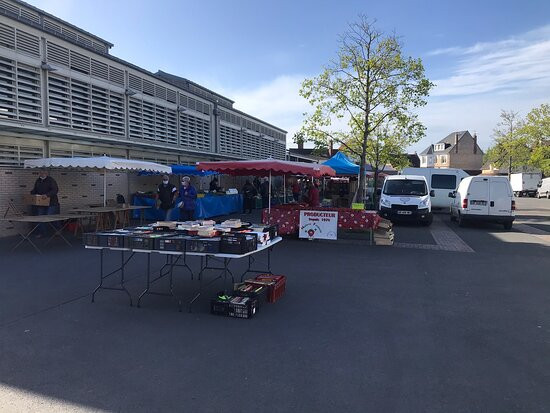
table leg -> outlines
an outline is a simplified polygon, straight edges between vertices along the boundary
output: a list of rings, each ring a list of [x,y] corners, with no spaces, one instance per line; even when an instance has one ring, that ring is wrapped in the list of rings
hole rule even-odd
[[[95,295],[100,289],[120,291],[124,291],[128,296],[130,300],[130,306],[133,306],[133,302],[130,293],[125,286],[125,267],[128,263],[133,257],[135,253],[132,252],[129,257],[125,260],[124,251],[121,251],[121,264],[120,268],[118,268],[105,275],[104,274],[104,251],[103,247],[100,251],[100,282],[92,294],[92,304],[95,300]],[[119,271],[121,272],[120,283],[120,287],[112,287],[104,286],[104,280]]]
[[[140,308],[140,303],[143,296],[149,291],[150,287],[150,265],[151,255],[149,252],[147,255],[147,275],[146,288],[140,295],[137,302],[137,307]]]
[[[13,247],[11,251],[13,251],[19,247],[22,243],[26,241],[31,244],[36,251],[41,254],[42,254],[41,250],[37,247],[35,243],[30,239],[31,234],[36,230],[38,229],[40,224],[37,224],[25,235],[19,232],[18,234],[22,239]]]
[[[266,270],[262,269],[262,270],[252,268],[255,261],[253,257],[249,256],[248,264],[248,268],[247,269],[241,276],[240,280],[243,282],[244,276],[248,273],[264,273],[273,274],[271,268],[271,254],[273,247],[274,246],[267,248],[267,268]]]
[[[56,228],[54,224],[50,222],[48,224],[53,228],[54,232],[54,234],[47,240],[45,244],[47,245],[52,239],[56,237],[56,236],[61,238],[67,245],[72,247],[72,244],[62,235],[62,231],[65,229],[69,222],[69,220],[66,220],[60,228]]]

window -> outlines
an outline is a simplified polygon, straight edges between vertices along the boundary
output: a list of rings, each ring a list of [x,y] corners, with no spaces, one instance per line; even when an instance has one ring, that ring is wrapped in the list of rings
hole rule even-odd
[[[433,174],[431,180],[431,188],[434,189],[452,189],[452,190],[456,189],[456,175],[451,175]]]
[[[425,182],[423,180],[403,179],[395,180],[387,180],[384,189],[384,194],[389,195],[419,196],[424,196],[428,193]]]
[[[440,156],[440,162],[444,164],[447,163],[447,157],[445,155],[441,155],[443,156]]]

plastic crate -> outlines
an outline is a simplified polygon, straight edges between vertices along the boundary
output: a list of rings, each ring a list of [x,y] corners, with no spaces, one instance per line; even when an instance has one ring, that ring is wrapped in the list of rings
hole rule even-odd
[[[254,279],[267,284],[268,289],[267,296],[267,301],[270,303],[274,303],[280,299],[284,295],[286,287],[286,277],[282,275],[260,274]]]
[[[186,243],[186,252],[197,252],[202,253],[215,254],[220,252],[220,238],[219,237],[215,238],[190,238]]]
[[[268,288],[265,284],[256,283],[253,281],[244,281],[246,282],[238,283],[234,284],[233,293],[234,296],[249,297],[257,300],[258,309],[263,303],[267,302],[267,298]],[[241,288],[250,286],[253,288],[249,290],[244,290]]]
[[[124,234],[103,232],[98,232],[96,233],[90,233],[84,234],[83,239],[84,245],[93,246],[105,247],[118,248],[124,248],[126,245],[126,235]]]
[[[239,318],[250,319],[255,315],[258,307],[257,304],[257,300],[249,297],[237,297],[233,296],[228,300],[220,300],[216,298],[211,300],[211,314]],[[234,302],[236,300],[242,300],[240,303]]]
[[[245,233],[231,233],[221,235],[220,250],[221,253],[241,255],[255,250],[257,249],[257,237],[255,234]]]
[[[154,250],[158,240],[164,237],[167,237],[167,235],[158,233],[155,234],[150,233],[146,234],[133,234],[127,237],[127,248],[133,249]]]
[[[155,249],[165,251],[173,251],[182,252],[186,251],[186,242],[192,238],[188,236],[182,235],[176,235],[163,238],[156,239]]]

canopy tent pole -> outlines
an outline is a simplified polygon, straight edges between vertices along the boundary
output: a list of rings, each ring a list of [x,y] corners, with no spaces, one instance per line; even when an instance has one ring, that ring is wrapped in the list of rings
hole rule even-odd
[[[268,213],[270,216],[271,208],[271,169],[269,172],[269,190],[268,195],[269,193],[268,200]]]
[[[286,204],[286,175],[283,175],[283,203]]]
[[[106,195],[107,185],[106,183],[107,171],[108,170],[104,169],[103,189],[103,205],[105,208],[106,204]]]

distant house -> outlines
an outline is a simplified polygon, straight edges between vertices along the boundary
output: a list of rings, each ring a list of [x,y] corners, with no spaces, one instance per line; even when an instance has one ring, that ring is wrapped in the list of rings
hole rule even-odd
[[[409,160],[410,167],[420,167],[420,160],[419,156],[415,153],[413,154],[407,154],[408,162]]]
[[[481,171],[483,162],[483,152],[477,143],[477,134],[472,135],[467,131],[459,131],[450,134],[438,142],[430,146],[420,153],[420,167],[443,168],[455,168],[462,169],[470,173],[478,173]]]

